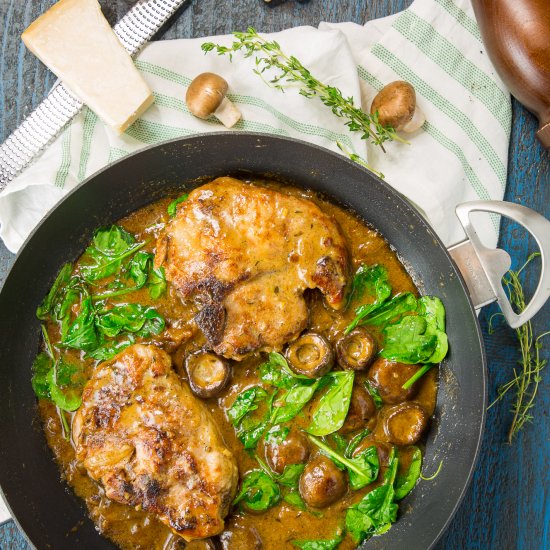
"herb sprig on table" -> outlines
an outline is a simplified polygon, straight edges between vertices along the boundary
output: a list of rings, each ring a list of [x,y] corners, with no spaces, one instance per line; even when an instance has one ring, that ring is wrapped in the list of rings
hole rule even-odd
[[[296,57],[286,55],[276,41],[269,41],[260,36],[251,26],[246,32],[234,32],[235,40],[232,45],[228,47],[211,42],[203,43],[201,47],[205,53],[216,51],[218,55],[228,55],[231,61],[234,53],[239,52],[243,53],[245,57],[255,56],[256,67],[253,71],[262,78],[268,85],[283,91],[285,87],[294,86],[299,88],[299,93],[305,97],[312,98],[316,97],[331,110],[335,116],[345,119],[345,123],[351,132],[361,132],[361,139],[368,139],[375,145],[383,147],[384,142],[396,140],[403,141],[392,128],[382,126],[378,120],[377,114],[372,115],[355,106],[354,98],[344,96],[340,89],[326,84],[317,79]]]
[[[547,363],[546,359],[541,359],[542,339],[550,334],[550,330],[537,336],[533,333],[533,324],[529,321],[515,330],[521,354],[521,358],[518,362],[521,368],[515,369],[513,378],[498,389],[498,395],[489,408],[502,399],[510,391],[515,390],[515,399],[512,409],[513,417],[508,436],[508,443],[511,443],[525,424],[532,421],[533,417],[531,413],[541,380],[541,373]],[[518,271],[510,270],[503,279],[503,283],[508,293],[511,304],[519,312],[523,311],[526,307],[524,291],[520,279],[520,275],[534,259],[541,254],[535,253],[530,255],[526,262]],[[501,316],[503,313],[495,313],[489,320],[489,334],[494,333],[493,321],[496,316]]]

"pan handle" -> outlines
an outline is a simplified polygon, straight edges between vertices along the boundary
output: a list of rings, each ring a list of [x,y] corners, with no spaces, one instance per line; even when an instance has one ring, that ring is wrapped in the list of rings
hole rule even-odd
[[[504,201],[472,201],[456,206],[456,213],[469,239],[449,249],[451,255],[465,279],[476,308],[497,301],[508,324],[513,328],[517,328],[527,322],[543,307],[550,295],[550,221],[540,214],[524,206]],[[502,278],[511,266],[510,256],[504,250],[487,248],[482,244],[470,219],[470,214],[477,211],[496,213],[509,218],[520,224],[528,230],[536,241],[541,253],[541,276],[536,290],[530,302],[520,314],[515,312],[502,285]]]

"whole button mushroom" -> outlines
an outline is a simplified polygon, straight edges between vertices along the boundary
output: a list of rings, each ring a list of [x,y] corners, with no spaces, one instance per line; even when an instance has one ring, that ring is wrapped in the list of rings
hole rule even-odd
[[[347,482],[343,472],[339,470],[333,462],[328,458],[322,455],[318,455],[308,462],[299,480],[299,491],[302,498],[308,506],[315,508],[324,508],[340,499],[346,493],[347,487]]]
[[[195,116],[202,119],[206,119],[213,115],[228,128],[233,126],[241,119],[241,113],[235,106],[226,96],[228,89],[228,82],[220,76],[214,73],[207,72],[198,75],[191,83],[187,89],[186,98],[186,103],[191,113]]]
[[[391,127],[397,132],[401,131],[411,133],[419,129],[425,121],[425,117],[421,110],[417,106],[415,89],[412,85],[405,81],[394,81],[385,86],[375,97],[370,108],[371,116],[378,112],[378,120],[381,125],[385,127]]]

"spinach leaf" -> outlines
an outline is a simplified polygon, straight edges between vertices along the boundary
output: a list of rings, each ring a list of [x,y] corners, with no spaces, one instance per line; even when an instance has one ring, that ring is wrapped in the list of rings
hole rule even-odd
[[[335,462],[338,467],[342,466],[348,470],[350,481],[350,487],[355,490],[359,489],[375,481],[378,476],[379,470],[379,462],[375,446],[368,448],[354,458],[347,458],[343,455],[335,451],[324,442],[310,434],[308,437],[321,451]]]
[[[341,536],[337,536],[333,539],[307,540],[295,540],[291,543],[302,550],[336,550],[344,538]]]
[[[369,305],[375,306],[382,303],[390,297],[392,288],[388,280],[388,273],[386,268],[381,265],[377,264],[372,266],[361,265],[357,270],[353,279],[351,290],[348,300],[348,305],[353,300],[361,299],[366,292],[375,298],[374,303]]]
[[[80,407],[82,400],[82,390],[84,383],[82,368],[67,362],[61,357],[52,369],[50,369],[46,378],[49,386],[50,396],[51,400],[61,409],[68,412],[74,411]]]
[[[283,500],[287,503],[296,508],[302,511],[306,511],[306,506],[298,491],[292,490],[283,496]]]
[[[145,245],[145,242],[141,243],[137,243],[132,235],[117,225],[112,226],[96,230],[91,245],[86,250],[83,256],[83,262],[80,267],[82,275],[87,281],[92,282],[115,274],[120,270],[123,260],[133,254]]]
[[[163,294],[166,289],[166,281],[164,267],[156,268],[153,267],[154,259],[154,255],[143,251],[138,251],[132,258],[128,265],[128,275],[135,283],[136,286],[127,290],[132,291],[141,288],[147,284],[151,298],[157,299]]]
[[[380,409],[383,405],[383,401],[376,387],[374,387],[370,381],[366,380],[365,379],[364,384],[373,401],[375,405],[376,409]]]
[[[276,476],[276,479],[281,485],[295,489],[297,489],[298,485],[299,479],[305,467],[305,464],[291,464],[285,466],[283,472],[280,476]]]
[[[337,451],[341,454],[345,454],[346,449],[348,445],[347,441],[344,437],[337,433],[330,434],[330,436],[331,442],[334,442]]]
[[[435,350],[426,362],[433,363],[439,363],[444,359],[448,351],[448,340],[445,331],[445,309],[440,299],[436,297],[428,296],[422,296],[419,301],[419,314],[425,318],[427,323],[426,335],[434,335],[437,339]]]
[[[142,288],[146,283],[153,263],[154,258],[152,254],[142,251],[137,251],[128,264],[128,276],[134,281],[136,289]]]
[[[284,427],[278,424],[271,427],[266,434],[265,441],[269,444],[273,444],[278,445],[284,441],[287,437],[290,431],[290,427]]]
[[[256,422],[248,417],[245,417],[242,421],[241,425],[237,432],[237,436],[243,444],[244,448],[248,450],[250,449],[254,449],[266,430],[268,426],[267,420],[263,420],[259,422]]]
[[[399,322],[393,325],[387,326],[384,330],[384,346],[379,355],[388,359],[408,364],[414,364],[428,361],[434,353],[437,343],[437,337],[432,334],[426,334],[427,324],[426,320],[421,316],[406,316]]]
[[[417,305],[417,299],[409,292],[395,295],[391,300],[378,304],[369,304],[363,305],[356,309],[356,316],[350,325],[346,328],[345,333],[350,333],[357,325],[384,325],[404,314],[416,311]]]
[[[298,383],[286,392],[274,405],[270,420],[270,423],[274,424],[288,422],[294,418],[312,398],[315,392],[322,384],[326,383],[326,377],[314,381],[310,379],[311,384],[307,385]]]
[[[257,409],[259,401],[268,396],[265,390],[259,386],[254,386],[239,394],[227,412],[229,418],[233,426],[238,426],[242,420],[248,413]]]
[[[74,266],[70,263],[66,263],[62,267],[57,276],[50,290],[40,305],[37,309],[36,313],[37,319],[44,320],[51,314],[56,303],[59,297],[60,290],[66,285],[70,278]]]
[[[50,398],[49,380],[48,377],[49,373],[53,368],[53,361],[49,354],[45,352],[41,352],[35,359],[32,366],[32,376],[31,383],[35,393],[38,398],[46,399]]]
[[[265,383],[279,388],[283,388],[287,389],[292,388],[295,384],[301,380],[307,381],[311,381],[311,379],[305,376],[294,373],[290,368],[285,358],[280,354],[276,352],[270,352],[268,361],[264,363],[260,366],[260,379]]]
[[[268,474],[261,470],[252,470],[245,475],[242,482],[241,490],[233,502],[233,506],[241,502],[249,509],[253,511],[265,511],[278,503],[281,497],[279,486]]]
[[[86,356],[100,361],[105,361],[110,359],[131,345],[135,343],[135,339],[133,335],[129,334],[125,340],[112,342],[112,341],[107,342],[104,344],[87,353]]]
[[[358,490],[362,488],[376,480],[378,476],[380,466],[376,446],[370,446],[354,457],[349,459],[350,462],[357,466],[362,473],[358,474],[356,470],[349,470],[350,487],[354,490]]]
[[[395,500],[400,500],[409,494],[416,484],[420,476],[422,467],[422,454],[419,448],[415,447],[414,450],[408,471],[402,475],[398,475],[395,484]]]
[[[366,494],[360,502],[347,509],[346,516],[346,529],[352,536],[357,543],[361,543],[374,535],[379,535],[385,533],[396,520],[398,507],[394,500],[395,494],[394,485],[398,464],[398,460],[393,453],[386,473],[384,483],[370,492]]]
[[[99,312],[96,319],[96,325],[98,329],[103,335],[113,338],[124,332],[129,332],[146,338],[154,334],[158,334],[164,330],[165,326],[165,321],[155,308],[138,304],[124,304],[114,306],[113,308],[103,312]]]
[[[158,299],[166,290],[167,286],[165,272],[164,267],[160,266],[162,267],[152,269],[149,274],[148,283],[149,293],[152,299]]]
[[[167,212],[170,218],[174,217],[176,214],[177,210],[177,206],[188,199],[188,194],[184,194],[174,200],[169,204],[167,208]]]
[[[343,425],[349,409],[353,387],[354,377],[354,370],[346,370],[344,371],[337,371],[328,375],[333,381],[326,392],[321,398],[317,407],[312,416],[312,421],[307,431],[313,435],[322,436],[332,433],[340,429]]]
[[[344,453],[345,458],[351,458],[355,450],[366,436],[369,435],[370,431],[368,427],[353,437],[349,442],[345,448]]]
[[[69,324],[65,334],[62,338],[61,345],[67,348],[80,349],[86,351],[91,351],[97,347],[100,343],[95,324],[95,312],[91,297],[88,296],[82,300],[79,313],[72,323]]]

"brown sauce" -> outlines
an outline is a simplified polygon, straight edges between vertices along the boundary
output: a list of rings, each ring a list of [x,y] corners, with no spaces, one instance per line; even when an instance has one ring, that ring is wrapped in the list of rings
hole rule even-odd
[[[76,459],[72,445],[64,436],[58,412],[52,402],[41,400],[39,406],[46,436],[58,462],[64,479],[86,503],[91,517],[101,534],[111,539],[122,549],[168,549],[185,548],[203,550],[220,547],[238,550],[260,547],[267,549],[293,548],[292,539],[332,539],[337,529],[342,526],[346,509],[375,487],[376,482],[358,491],[348,490],[342,499],[319,512],[301,511],[283,502],[260,514],[245,513],[234,510],[227,518],[223,545],[218,541],[195,541],[187,544],[151,514],[109,500],[98,483],[92,480]],[[281,191],[311,199],[337,221],[349,247],[354,270],[362,264],[381,264],[387,268],[394,293],[407,292],[419,293],[396,255],[382,236],[352,214],[308,192],[261,180],[262,185],[274,186]],[[259,383],[258,366],[265,361],[265,356],[256,355],[234,364],[231,382],[220,396],[206,401],[228,447],[235,454],[241,478],[247,471],[258,468],[258,464],[244,449],[226,415],[226,411],[238,394],[248,387]],[[173,356],[174,368],[183,376],[181,341],[191,337],[191,345],[200,346],[203,336],[194,328],[192,320],[197,311],[193,306],[184,306],[169,285],[167,293],[153,303],[146,291],[138,291],[132,295],[132,301],[154,305],[166,320],[167,330],[149,341],[162,347]],[[166,208],[171,199],[165,199],[152,204],[117,222],[140,240],[148,240],[144,250],[154,252],[156,237],[167,219]],[[354,316],[353,309],[338,313],[326,307],[320,293],[316,291],[309,295],[310,316],[309,329],[322,333],[334,345]],[[433,369],[421,379],[415,399],[431,417],[435,407],[437,387],[437,369]],[[302,413],[291,422],[299,428],[309,425],[311,406],[307,406]],[[89,373],[94,366],[93,361],[83,359],[79,352],[71,352],[76,360],[85,362]],[[50,322],[47,327],[52,341],[58,338],[58,327]],[[348,535],[338,548],[350,549],[356,546]],[[399,466],[403,471],[408,467],[406,449]],[[373,429],[377,438],[384,439],[379,423]],[[361,381],[366,375],[358,373],[356,380]],[[242,533],[248,533],[247,543],[243,541]],[[261,443],[257,453],[262,456],[263,449]],[[384,414],[387,404],[377,414]],[[100,284],[107,285],[108,279]],[[118,301],[124,304],[124,297]],[[317,452],[313,447],[312,456]],[[256,544],[260,539],[262,546]]]

